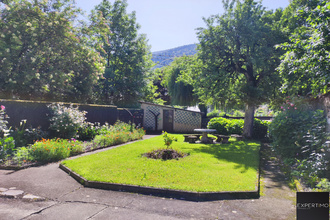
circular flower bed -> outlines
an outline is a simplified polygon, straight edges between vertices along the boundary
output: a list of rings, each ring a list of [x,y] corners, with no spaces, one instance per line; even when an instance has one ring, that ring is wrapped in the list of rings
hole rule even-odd
[[[155,159],[160,159],[164,160],[177,159],[182,158],[188,155],[188,154],[183,153],[175,150],[173,149],[160,149],[156,150],[153,151],[149,152],[148,152],[142,155],[148,158]]]

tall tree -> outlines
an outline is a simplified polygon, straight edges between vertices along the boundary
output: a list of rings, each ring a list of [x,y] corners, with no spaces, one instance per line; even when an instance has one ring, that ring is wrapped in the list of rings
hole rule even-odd
[[[203,93],[226,98],[233,95],[239,100],[245,103],[245,121],[243,135],[247,138],[252,138],[252,132],[255,107],[263,102],[267,101],[271,94],[280,84],[280,80],[274,69],[279,65],[279,57],[282,52],[275,49],[275,45],[283,42],[284,38],[281,33],[279,24],[276,22],[281,19],[282,11],[278,10],[274,12],[265,10],[260,3],[254,2],[253,0],[237,1],[228,1],[223,1],[225,8],[225,13],[221,16],[213,16],[205,20],[208,28],[199,28],[198,37],[200,42],[199,51],[199,58],[203,63],[202,71],[195,78],[196,86]]]
[[[110,31],[107,41],[101,37],[104,42],[104,47],[105,53],[101,54],[108,59],[108,66],[105,71],[104,78],[99,81],[99,94],[101,102],[106,103],[115,104],[119,106],[126,106],[137,101],[144,96],[143,91],[147,84],[148,72],[151,69],[152,65],[150,49],[147,43],[146,37],[137,33],[139,26],[136,22],[135,11],[131,14],[127,14],[127,1],[116,0],[113,5],[108,0],[104,0],[94,9],[93,14],[101,14],[106,21]]]
[[[283,91],[289,94],[294,94],[305,95],[309,94],[316,95],[328,92],[330,91],[330,76],[329,72],[330,66],[330,26],[329,22],[330,12],[330,3],[326,1],[316,0],[312,1],[300,1],[291,3],[296,10],[293,16],[298,20],[300,25],[296,27],[290,38],[290,41],[279,46],[287,52],[282,57],[282,62],[278,69],[285,80]]]
[[[87,44],[89,38],[84,37],[80,34],[81,29],[74,26],[79,10],[74,7],[74,1],[70,0],[55,0],[43,1],[37,0],[33,1],[23,0],[7,0],[5,4],[1,3],[0,12],[0,92],[1,98],[11,98],[68,101],[75,101],[86,102],[91,95],[93,86],[97,79],[102,73],[104,62],[103,58],[97,53],[95,49]]]
[[[172,105],[191,106],[198,104],[198,99],[196,95],[193,91],[193,86],[185,82],[179,80],[181,76],[181,71],[187,71],[187,69],[192,68],[189,66],[193,65],[196,59],[196,56],[184,56],[175,58],[173,62],[169,66],[163,67],[163,73],[164,79],[163,83],[168,90],[170,97],[170,101]]]

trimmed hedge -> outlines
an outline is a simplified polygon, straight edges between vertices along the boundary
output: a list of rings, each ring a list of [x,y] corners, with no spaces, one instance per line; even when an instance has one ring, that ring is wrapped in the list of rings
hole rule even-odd
[[[219,134],[225,135],[238,134],[242,134],[243,132],[244,123],[244,119],[228,119],[220,117],[216,118],[214,118],[210,120],[207,126],[210,129],[216,129]],[[270,124],[266,121],[264,121],[255,118],[254,120],[253,133],[253,138],[256,139],[262,139],[266,137],[267,136],[268,128],[268,124]]]

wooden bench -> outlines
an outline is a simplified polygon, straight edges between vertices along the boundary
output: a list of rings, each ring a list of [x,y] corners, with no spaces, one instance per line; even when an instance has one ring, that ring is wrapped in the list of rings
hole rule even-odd
[[[230,136],[216,134],[212,134],[217,137],[217,138],[216,142],[223,143],[228,143],[229,137]]]

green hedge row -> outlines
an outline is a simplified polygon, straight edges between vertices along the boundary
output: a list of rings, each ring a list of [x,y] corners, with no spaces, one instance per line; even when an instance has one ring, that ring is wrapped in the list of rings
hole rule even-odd
[[[216,129],[217,133],[225,135],[236,134],[242,134],[243,132],[244,123],[244,119],[228,119],[220,117],[216,118],[214,118],[210,120],[207,127],[210,129]],[[253,134],[253,138],[256,139],[262,139],[266,137],[267,136],[268,128],[268,124],[270,124],[266,121],[262,121],[259,119],[254,118]]]

